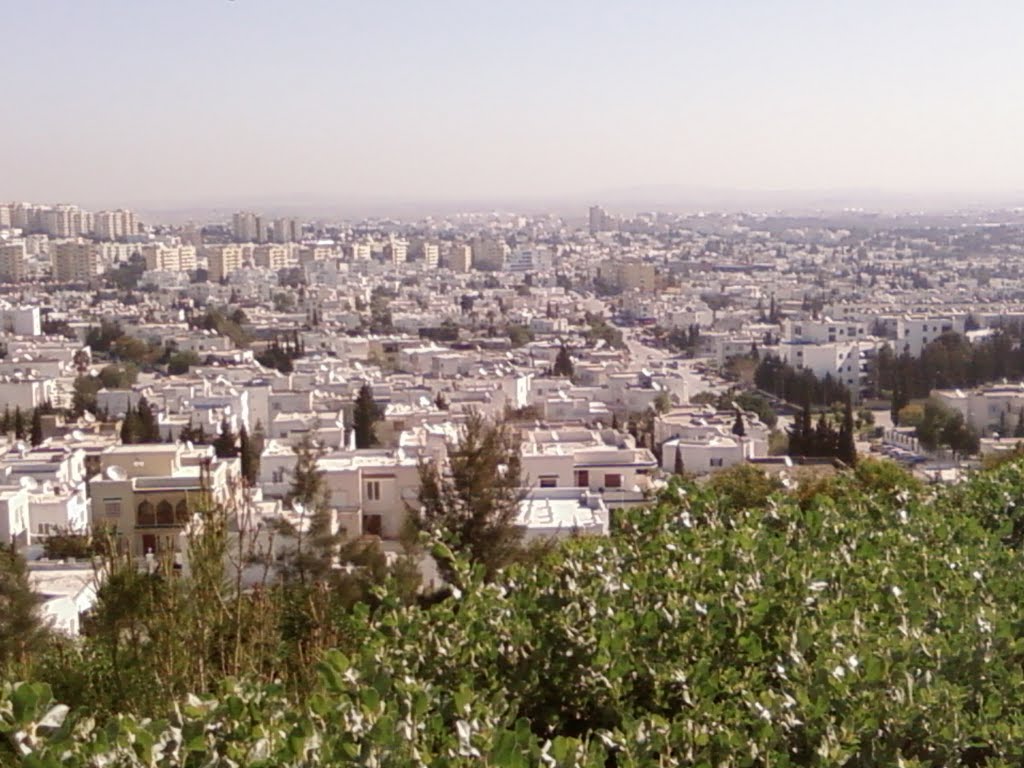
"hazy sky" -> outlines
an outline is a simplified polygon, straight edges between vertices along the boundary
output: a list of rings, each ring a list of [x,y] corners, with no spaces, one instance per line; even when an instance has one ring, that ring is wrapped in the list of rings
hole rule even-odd
[[[612,190],[659,185],[757,189],[875,189],[998,192],[1024,188],[1024,2],[916,0],[630,0],[27,0],[4,0],[4,33],[0,53],[0,199],[62,200],[101,205],[273,200],[595,198]]]

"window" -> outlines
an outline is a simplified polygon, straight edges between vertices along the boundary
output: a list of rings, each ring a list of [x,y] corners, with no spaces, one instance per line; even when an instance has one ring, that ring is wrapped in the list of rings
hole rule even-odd
[[[605,487],[610,488],[621,488],[623,485],[623,479],[621,474],[605,474]]]
[[[576,487],[589,487],[590,483],[589,474],[589,470],[577,470],[575,474],[576,474]]]
[[[122,509],[121,499],[117,498],[103,500],[104,514],[109,517],[121,517]]]
[[[174,523],[173,505],[167,500],[163,500],[158,504],[156,517],[159,525],[167,526],[175,524]]]
[[[182,499],[178,503],[175,508],[175,521],[180,525],[187,523],[189,515],[188,505],[186,500]]]
[[[557,475],[542,475],[539,479],[539,484],[541,488],[554,488],[558,486],[558,479]]]
[[[137,508],[137,525],[146,525],[150,526],[156,524],[156,515],[155,510],[151,502],[147,501],[142,501]]]
[[[280,483],[284,482],[284,476],[285,472],[283,468],[279,468],[272,471],[272,483]]]
[[[381,498],[381,486],[380,481],[372,480],[374,481],[367,481],[366,486],[366,498],[370,501],[379,501]]]
[[[713,457],[709,459],[711,467],[722,467],[724,464],[724,459],[721,457]]]

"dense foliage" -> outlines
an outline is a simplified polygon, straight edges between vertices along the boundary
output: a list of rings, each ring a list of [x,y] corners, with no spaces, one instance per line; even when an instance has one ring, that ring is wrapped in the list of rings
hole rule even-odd
[[[88,705],[66,714],[43,682],[9,686],[0,693],[0,725],[29,765],[439,765],[734,766],[1019,765],[1024,741],[1024,583],[1019,577],[1024,526],[1024,465],[1012,461],[947,490],[922,487],[891,465],[862,460],[855,469],[830,478],[805,478],[791,491],[745,467],[702,486],[675,480],[652,507],[623,513],[611,538],[573,538],[540,563],[511,567],[492,581],[446,552],[463,588],[430,606],[399,599],[390,581],[373,590],[376,598],[332,619],[337,648],[319,656],[317,674],[299,697],[271,678],[219,679],[207,691],[167,706],[165,719],[147,719],[128,713],[97,721]]]

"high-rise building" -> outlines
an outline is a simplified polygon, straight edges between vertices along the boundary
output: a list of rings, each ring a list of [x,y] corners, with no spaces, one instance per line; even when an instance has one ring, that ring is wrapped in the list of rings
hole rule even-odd
[[[371,258],[372,250],[370,244],[362,242],[347,243],[343,247],[343,254],[346,259],[350,261],[366,261]]]
[[[408,245],[407,241],[397,238],[393,235],[391,235],[383,250],[386,261],[396,265],[403,264],[407,261],[408,249]]]
[[[608,260],[599,264],[598,273],[600,278],[624,291],[639,290],[652,294],[657,288],[657,273],[654,265],[634,259],[625,259],[623,260]]]
[[[425,242],[422,247],[422,255],[426,266],[431,269],[437,268],[440,260],[440,249],[438,244],[433,242]]]
[[[232,222],[232,229],[235,241],[239,243],[263,243],[267,241],[266,225],[261,215],[249,212],[238,212],[233,215]]]
[[[298,242],[301,238],[301,225],[297,218],[279,218],[273,222],[273,241],[279,244],[284,244],[294,242]]]
[[[472,268],[484,271],[499,271],[504,268],[506,259],[510,251],[509,247],[503,239],[479,236],[471,242],[472,254]]]
[[[207,246],[209,281],[219,282],[241,267],[243,262],[243,249],[238,245]]]
[[[612,219],[604,209],[599,206],[591,206],[589,210],[589,231],[592,236],[601,232],[608,231],[611,227]]]
[[[25,252],[25,245],[23,241],[0,244],[0,280],[9,283],[15,283],[23,281],[26,277]]]
[[[51,255],[54,279],[60,282],[86,282],[102,272],[98,251],[91,243],[79,240],[69,240],[52,244]]]
[[[473,255],[471,246],[467,244],[457,243],[451,246],[449,250],[446,262],[447,267],[456,272],[466,273],[470,271],[473,265]]]
[[[167,271],[191,271],[196,269],[196,249],[190,245],[168,245],[159,243],[146,245],[141,248],[141,252],[146,261],[146,270]]]
[[[83,229],[83,214],[88,217],[88,213],[83,211],[76,206],[70,205],[58,205],[43,210],[41,214],[42,229],[49,236],[55,238],[68,238],[77,237],[83,234],[87,234],[90,230]]]
[[[12,225],[11,220],[12,206],[5,204],[0,206],[0,228],[10,228]]]
[[[275,271],[286,268],[290,265],[290,258],[288,249],[281,245],[276,245],[267,244],[256,246],[253,250],[253,263],[258,267],[268,268]]]
[[[138,227],[134,212],[124,209],[119,209],[114,211],[101,211],[93,214],[93,233],[96,238],[102,240],[119,240],[137,235]]]

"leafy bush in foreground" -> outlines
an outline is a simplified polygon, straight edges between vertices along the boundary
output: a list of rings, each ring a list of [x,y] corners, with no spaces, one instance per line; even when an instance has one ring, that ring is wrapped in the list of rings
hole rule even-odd
[[[96,724],[81,710],[64,717],[41,683],[6,688],[0,696],[0,721],[28,765],[395,765],[767,766],[1019,765],[1024,757],[1024,590],[1013,532],[1024,497],[1024,468],[1009,464],[952,489],[931,490],[869,468],[840,476],[800,500],[780,489],[751,507],[749,497],[675,483],[652,508],[627,513],[610,539],[574,539],[538,566],[511,569],[491,585],[467,571],[461,574],[466,589],[429,608],[405,605],[382,588],[377,611],[360,608],[344,619],[349,645],[323,658],[317,682],[300,702],[289,701],[282,686],[226,681],[217,696],[188,699],[164,720],[141,720],[127,714]]]

